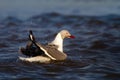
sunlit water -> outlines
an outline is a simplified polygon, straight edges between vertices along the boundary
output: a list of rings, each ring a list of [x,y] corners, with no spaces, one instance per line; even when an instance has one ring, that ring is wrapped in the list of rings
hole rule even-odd
[[[33,8],[35,8],[39,6],[39,5],[35,7],[34,5],[31,11],[29,7],[28,15],[27,16],[27,12],[23,13],[23,9],[28,9],[27,7],[23,8],[21,8],[21,12],[18,12],[20,15],[17,14],[18,9],[14,9],[12,13],[1,14],[1,13],[5,13],[7,10],[0,7],[0,12],[1,10],[0,17],[0,71],[0,80],[37,80],[35,79],[42,80],[120,80],[120,15],[118,14],[117,13],[119,6],[117,2],[119,2],[119,0],[115,0],[115,1],[110,0],[110,2],[106,4],[108,6],[105,11],[108,10],[109,12],[104,14],[104,16],[101,12],[99,16],[98,13],[93,13],[96,15],[90,15],[92,12],[91,13],[87,13],[88,15],[84,15],[85,12],[83,14],[79,14],[82,13],[80,11],[86,11],[83,4],[83,7],[79,9],[79,8],[78,4],[71,5],[69,9],[70,4],[66,5],[68,3],[64,1],[63,7],[64,5],[63,9],[58,10],[59,6],[63,3],[62,1],[56,8],[57,4],[53,4],[54,10],[49,13],[44,11],[32,12]],[[30,29],[33,30],[35,36],[38,42],[45,44],[45,43],[49,42],[54,39],[55,34],[59,31],[63,29],[65,29],[69,30],[72,34],[76,36],[76,38],[74,39],[65,39],[64,44],[64,52],[67,53],[68,57],[65,61],[59,62],[53,62],[48,64],[34,63],[24,62],[19,60],[18,57],[20,55],[19,51],[19,47],[23,46],[27,43],[28,39],[28,32]],[[96,6],[94,2],[95,1],[97,5],[99,1],[91,0],[93,2],[88,4],[86,4],[88,6],[94,4],[92,9]],[[111,10],[113,7],[115,11],[110,10],[108,7],[112,6]],[[9,7],[6,8],[11,9],[15,8],[15,3],[12,8],[8,6]],[[16,7],[20,6],[17,1],[16,3]],[[99,5],[100,7],[100,4],[105,4],[101,0]],[[85,1],[80,0],[81,1],[85,4],[86,3],[84,2],[89,0],[83,0]],[[97,8],[93,10],[93,12],[97,12]],[[104,9],[102,5],[100,9],[100,10]],[[70,0],[71,4],[74,0]],[[76,4],[79,0],[75,0]],[[12,5],[14,3],[8,3],[9,5],[11,4]],[[6,3],[7,0],[2,1]],[[30,4],[32,0],[29,1]],[[116,3],[116,6],[113,5]],[[5,5],[0,5],[0,6],[4,6]],[[10,1],[14,1],[16,0],[12,0]],[[35,0],[38,1],[40,0]],[[60,1],[55,1],[58,2]],[[86,9],[88,8],[87,6]],[[58,13],[53,13],[56,12]],[[35,14],[37,13],[38,15]]]

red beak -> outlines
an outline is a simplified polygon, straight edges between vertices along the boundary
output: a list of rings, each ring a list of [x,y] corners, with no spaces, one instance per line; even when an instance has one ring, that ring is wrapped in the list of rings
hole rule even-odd
[[[71,35],[72,36],[68,36],[71,38],[75,38],[75,36]]]

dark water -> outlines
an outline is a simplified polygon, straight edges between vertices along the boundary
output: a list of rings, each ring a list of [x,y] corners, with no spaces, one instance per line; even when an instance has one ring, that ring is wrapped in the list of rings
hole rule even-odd
[[[120,80],[120,15],[114,15],[98,16],[100,17],[94,16],[84,16],[66,15],[55,13],[50,13],[46,14],[43,14],[31,17],[26,20],[21,20],[16,17],[12,17],[10,16],[5,18],[0,21],[0,80],[15,80],[13,79],[22,80],[32,80],[36,79],[41,80]],[[32,29],[38,41],[42,43],[46,43],[52,40],[57,32],[63,29],[68,29],[71,33],[75,35],[77,37],[74,39],[66,39],[64,42],[64,50],[68,55],[68,59],[62,62],[55,62],[48,64],[32,63],[19,61],[18,58],[19,54],[18,50],[20,46],[24,46],[26,43],[28,39],[28,30],[29,30]]]

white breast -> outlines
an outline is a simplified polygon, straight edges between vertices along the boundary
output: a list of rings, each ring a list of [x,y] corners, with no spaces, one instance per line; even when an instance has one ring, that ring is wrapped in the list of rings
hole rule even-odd
[[[58,46],[58,50],[62,52],[63,52],[63,40],[60,33],[59,32],[55,38],[51,43],[57,45]]]

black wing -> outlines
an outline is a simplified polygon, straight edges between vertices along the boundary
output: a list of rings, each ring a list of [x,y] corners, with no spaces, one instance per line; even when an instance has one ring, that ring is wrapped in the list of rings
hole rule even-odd
[[[45,54],[44,53],[39,47],[36,43],[35,38],[31,30],[29,32],[29,38],[30,40],[27,44],[25,48],[24,47],[20,48],[21,53],[27,56],[32,57],[37,56]]]

